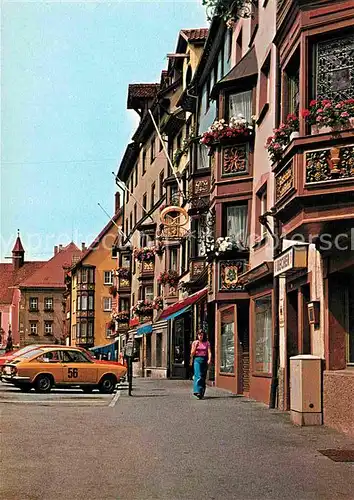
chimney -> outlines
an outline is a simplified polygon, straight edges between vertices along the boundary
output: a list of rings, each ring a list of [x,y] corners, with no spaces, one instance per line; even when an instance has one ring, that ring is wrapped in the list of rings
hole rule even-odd
[[[117,214],[119,210],[121,205],[120,198],[120,194],[121,193],[117,192],[115,194],[115,214]]]
[[[59,244],[59,252],[62,251],[63,247],[63,245],[61,244]]]
[[[56,246],[58,245],[54,246],[54,256],[57,255],[58,251],[58,246]]]
[[[81,249],[83,253],[86,249],[86,247],[85,242],[82,242],[81,245]]]

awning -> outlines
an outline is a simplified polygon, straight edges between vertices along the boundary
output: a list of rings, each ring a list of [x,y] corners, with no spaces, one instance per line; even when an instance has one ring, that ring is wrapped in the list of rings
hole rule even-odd
[[[108,359],[112,360],[115,359],[115,342],[108,344],[99,346],[95,346],[89,349],[92,351],[96,354],[106,354],[108,355]]]
[[[186,307],[185,307],[178,311],[172,314],[163,319],[167,320],[171,320],[174,319],[179,316],[183,314],[189,310],[190,310],[192,306],[190,305]]]
[[[186,310],[205,296],[206,296],[208,292],[208,288],[205,288],[191,295],[186,298],[171,305],[164,309],[159,319],[171,319],[171,317],[176,317],[176,313],[180,313],[177,316],[184,313],[183,309]]]
[[[143,334],[147,334],[152,333],[152,323],[148,323],[141,325],[137,330],[135,336],[135,337],[145,335]]]

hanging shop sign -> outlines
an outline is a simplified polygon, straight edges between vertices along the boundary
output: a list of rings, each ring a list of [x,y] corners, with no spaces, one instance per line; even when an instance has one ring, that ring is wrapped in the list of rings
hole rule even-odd
[[[176,206],[170,206],[162,210],[160,217],[162,227],[160,236],[167,240],[179,240],[187,236],[188,230],[184,227],[188,224],[189,218],[188,214],[186,210],[180,207]]]
[[[279,255],[274,261],[274,276],[285,275],[290,272],[299,270],[307,268],[308,252],[308,246],[299,245],[295,245],[290,247]]]

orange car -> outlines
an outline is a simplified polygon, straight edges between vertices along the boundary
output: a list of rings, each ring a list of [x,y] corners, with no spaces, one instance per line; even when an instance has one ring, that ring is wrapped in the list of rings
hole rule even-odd
[[[24,353],[12,361],[3,365],[1,380],[10,383],[25,392],[34,387],[37,392],[49,392],[53,386],[62,387],[80,386],[86,392],[90,392],[96,387],[103,393],[112,393],[117,383],[126,373],[127,369],[122,364],[106,362],[96,363],[81,350],[73,347],[41,347]]]

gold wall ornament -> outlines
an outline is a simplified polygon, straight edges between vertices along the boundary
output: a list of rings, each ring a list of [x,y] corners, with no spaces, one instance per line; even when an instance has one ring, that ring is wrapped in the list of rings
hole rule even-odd
[[[166,239],[171,240],[176,239],[180,239],[187,235],[188,231],[185,227],[190,219],[186,210],[180,207],[176,206],[169,206],[162,210],[160,217],[161,223],[162,225],[161,236]]]

